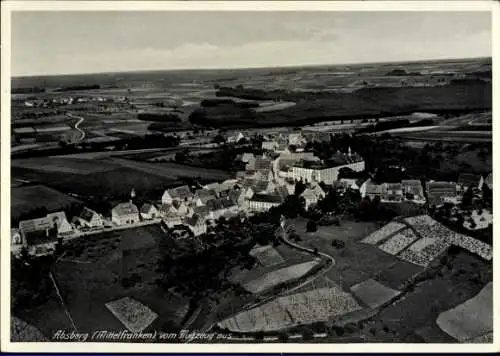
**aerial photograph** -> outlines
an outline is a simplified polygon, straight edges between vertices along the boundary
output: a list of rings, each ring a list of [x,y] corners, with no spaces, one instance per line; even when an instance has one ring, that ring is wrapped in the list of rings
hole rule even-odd
[[[13,11],[11,15],[10,144],[10,342],[217,344],[352,343],[493,344],[492,17],[488,11],[120,11]]]

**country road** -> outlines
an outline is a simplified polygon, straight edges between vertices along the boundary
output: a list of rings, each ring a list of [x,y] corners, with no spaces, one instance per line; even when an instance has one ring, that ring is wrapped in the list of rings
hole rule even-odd
[[[81,129],[79,127],[80,124],[85,120],[84,117],[77,116],[70,113],[65,114],[70,118],[73,119],[78,119],[78,121],[74,126],[75,129],[79,131],[81,135],[79,139],[78,138],[78,142],[82,142],[85,138],[85,132]]]

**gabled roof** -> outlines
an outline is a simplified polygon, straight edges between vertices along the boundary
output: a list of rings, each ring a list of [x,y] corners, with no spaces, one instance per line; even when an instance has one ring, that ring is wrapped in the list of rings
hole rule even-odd
[[[114,207],[112,210],[115,214],[124,216],[122,215],[138,214],[138,210],[137,206],[129,202],[125,203],[121,203]]]
[[[255,170],[271,170],[272,168],[272,160],[267,158],[259,157],[255,159]]]
[[[217,196],[216,190],[212,188],[213,189],[200,189],[195,192],[195,198],[198,198],[205,202],[210,199],[216,198]]]
[[[473,185],[477,185],[479,182],[482,176],[470,173],[460,173],[458,178],[457,183],[461,185],[466,185],[468,186]]]
[[[79,216],[79,218],[85,221],[90,222],[94,216],[94,215],[98,215],[97,212],[86,207],[85,206]]]
[[[201,216],[199,217],[204,217],[208,216],[210,212],[208,206],[198,206],[193,209],[194,210],[194,214]]]
[[[65,212],[61,211],[61,212],[52,213],[47,215],[47,219],[58,227],[65,221],[67,221],[67,218]]]
[[[149,203],[144,203],[146,204],[143,204],[140,210],[141,213],[146,214],[150,213],[151,211],[156,209],[154,205]]]
[[[184,185],[185,186],[181,186],[167,190],[167,191],[172,199],[184,199],[188,197],[192,196],[192,194],[188,186]]]
[[[225,209],[227,209],[233,206],[235,206],[235,204],[232,200],[228,199],[215,199],[208,201],[206,205],[210,211],[215,211]]]
[[[51,228],[52,227],[52,223],[45,217],[41,218],[38,218],[29,220],[21,221],[19,224],[19,230],[25,233],[33,232],[38,231],[43,231]]]

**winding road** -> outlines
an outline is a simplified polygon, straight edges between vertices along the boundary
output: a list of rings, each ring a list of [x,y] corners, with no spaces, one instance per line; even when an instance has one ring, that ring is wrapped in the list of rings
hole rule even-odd
[[[81,129],[79,127],[80,124],[85,120],[84,117],[77,116],[70,113],[65,114],[70,118],[73,119],[77,119],[79,120],[75,123],[74,128],[75,129],[80,132],[81,136],[80,137],[76,143],[81,142],[85,139],[85,132]]]

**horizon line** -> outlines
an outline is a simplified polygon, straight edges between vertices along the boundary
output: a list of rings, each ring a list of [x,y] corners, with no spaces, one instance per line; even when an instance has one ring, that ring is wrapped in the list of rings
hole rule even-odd
[[[329,66],[349,66],[375,64],[410,63],[408,64],[430,61],[472,60],[481,60],[488,59],[492,60],[492,56],[483,57],[437,58],[432,58],[416,60],[407,60],[385,61],[368,62],[334,63],[314,64],[292,65],[257,66],[226,68],[228,67],[196,68],[162,69],[126,70],[99,72],[64,73],[50,74],[30,74],[11,76],[11,80],[18,79],[40,77],[76,76],[89,75],[115,74],[136,73],[159,72],[190,71],[205,71],[216,70],[220,71],[243,70],[274,69],[280,69],[307,68]]]

